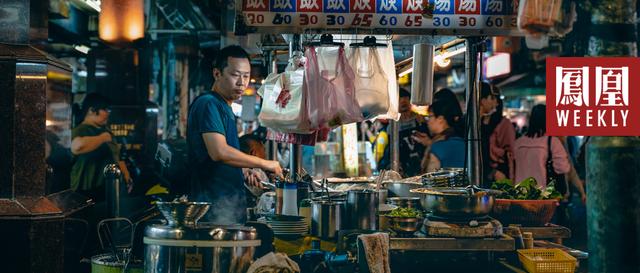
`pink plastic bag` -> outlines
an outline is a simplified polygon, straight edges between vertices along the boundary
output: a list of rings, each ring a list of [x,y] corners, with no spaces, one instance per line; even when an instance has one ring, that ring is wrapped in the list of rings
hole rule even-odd
[[[348,63],[342,47],[338,48],[338,55],[334,65],[328,64],[321,70],[319,63],[320,59],[326,63],[322,56],[318,56],[315,47],[309,47],[305,52],[305,57],[307,57],[307,62],[305,66],[305,82],[304,87],[308,98],[307,103],[308,115],[312,128],[322,129],[327,128],[334,128],[343,124],[347,124],[361,121],[364,119],[356,98],[354,83],[355,74]],[[332,56],[327,56],[327,60]]]
[[[317,130],[310,134],[306,134],[286,133],[275,131],[267,128],[267,134],[266,138],[269,140],[273,140],[277,142],[286,143],[305,145],[314,146],[318,142],[327,141],[330,130],[328,128]]]

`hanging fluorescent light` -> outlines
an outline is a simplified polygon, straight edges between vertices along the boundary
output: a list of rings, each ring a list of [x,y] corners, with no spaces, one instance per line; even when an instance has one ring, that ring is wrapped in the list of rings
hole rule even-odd
[[[100,6],[101,2],[100,0],[83,0],[84,3],[91,8],[98,12],[102,11],[101,10]]]
[[[466,47],[462,47],[452,51],[446,51],[434,57],[434,63],[438,64],[439,66],[444,67],[448,66],[450,62],[450,60],[446,60],[457,55],[465,52],[466,51]],[[413,72],[413,67],[408,67],[408,69],[400,72],[397,77],[402,77],[408,74]]]
[[[88,54],[88,53],[90,50],[90,48],[86,46],[82,45],[76,45],[75,44],[74,49],[84,54]]]
[[[448,59],[452,57],[465,52],[466,51],[466,47],[462,47],[452,51],[447,51],[443,52],[440,54],[435,56],[434,59],[435,62],[443,62],[443,60]]]

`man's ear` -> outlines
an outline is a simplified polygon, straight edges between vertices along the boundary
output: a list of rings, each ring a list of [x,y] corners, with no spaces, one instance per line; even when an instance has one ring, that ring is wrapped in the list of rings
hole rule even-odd
[[[220,69],[216,68],[213,69],[213,74],[214,80],[218,80],[222,75],[222,71]]]

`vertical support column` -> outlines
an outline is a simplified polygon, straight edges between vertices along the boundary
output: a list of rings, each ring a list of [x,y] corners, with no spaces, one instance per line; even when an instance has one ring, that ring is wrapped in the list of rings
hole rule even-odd
[[[482,175],[481,172],[480,142],[479,127],[479,103],[480,97],[479,80],[480,71],[477,67],[478,63],[478,54],[477,45],[479,41],[477,38],[466,38],[465,66],[466,76],[466,90],[467,118],[470,125],[467,134],[467,172],[471,184],[476,185],[480,184]]]
[[[390,150],[390,169],[394,171],[399,172],[400,171],[399,152],[399,125],[398,121],[392,120],[390,122],[390,141],[391,145]]]
[[[592,137],[587,144],[586,151],[587,222],[588,236],[589,272],[640,272],[640,214],[640,149],[640,139],[636,136],[629,137]],[[591,11],[591,23],[589,35],[588,56],[623,56],[634,57],[638,55],[637,36],[637,0],[619,0],[617,1],[595,1]]]
[[[277,66],[274,51],[268,50],[264,50],[264,59],[268,74],[277,73]],[[277,160],[277,143],[272,140],[267,140],[265,147],[266,151],[265,152],[266,158],[269,160]]]
[[[290,160],[289,167],[292,180],[297,182],[297,176],[301,173],[302,159],[302,149],[301,145],[295,144],[290,144]],[[291,40],[289,47],[289,53],[292,57],[293,52],[302,50],[301,36],[298,34],[294,34]]]

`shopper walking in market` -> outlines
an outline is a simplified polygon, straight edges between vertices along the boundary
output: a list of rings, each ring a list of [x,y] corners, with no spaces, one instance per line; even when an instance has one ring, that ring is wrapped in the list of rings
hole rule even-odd
[[[399,145],[400,163],[402,170],[402,174],[406,177],[414,176],[419,174],[421,170],[420,162],[424,155],[425,146],[419,142],[418,142],[411,136],[417,133],[422,133],[426,134],[428,131],[427,123],[424,117],[412,111],[412,106],[410,102],[411,94],[407,89],[400,88],[399,97],[399,111],[401,115],[399,122]],[[387,165],[382,167],[388,169]]]
[[[483,82],[481,86],[480,114],[481,116],[481,136],[483,171],[483,186],[489,187],[493,181],[506,178],[513,178],[515,170],[514,165],[513,150],[515,142],[515,130],[509,119],[503,116],[503,102],[498,88],[491,84]]]
[[[545,189],[549,180],[548,173],[565,174],[570,171],[570,165],[567,153],[564,148],[560,140],[556,137],[546,136],[546,106],[540,104],[532,108],[527,131],[524,135],[515,141],[514,151],[515,159],[515,181],[516,183],[530,177],[535,178],[538,184]],[[550,158],[551,162],[551,169],[547,169],[547,162]]]
[[[240,46],[229,46],[220,51],[214,64],[213,74],[215,81],[211,91],[196,98],[191,105],[189,110],[187,130],[187,139],[190,165],[192,174],[191,199],[197,201],[211,202],[211,207],[204,220],[219,224],[225,224],[244,223],[246,219],[246,205],[244,179],[241,168],[260,168],[274,173],[278,176],[282,176],[282,169],[277,161],[264,160],[258,157],[245,154],[240,151],[236,120],[231,107],[232,102],[238,99],[248,86],[251,70],[249,55]]]

